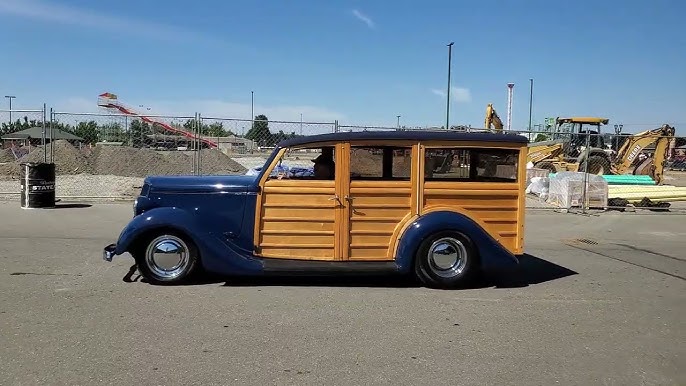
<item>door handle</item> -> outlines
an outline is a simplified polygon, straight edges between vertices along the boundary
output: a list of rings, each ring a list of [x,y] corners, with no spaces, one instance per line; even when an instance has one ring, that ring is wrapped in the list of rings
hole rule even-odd
[[[336,194],[335,196],[328,199],[328,200],[332,201],[335,200],[341,205],[343,205],[338,196]]]

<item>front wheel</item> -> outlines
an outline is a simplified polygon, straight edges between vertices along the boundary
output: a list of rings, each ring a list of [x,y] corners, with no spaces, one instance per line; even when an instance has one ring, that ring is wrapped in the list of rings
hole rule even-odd
[[[479,265],[477,252],[471,240],[462,233],[450,231],[443,231],[435,234],[423,241],[418,250],[415,259],[415,274],[426,286],[445,289],[466,286],[474,278]]]
[[[165,232],[147,237],[138,247],[133,254],[141,274],[150,282],[154,284],[175,284],[180,283],[188,279],[195,271],[198,264],[199,255],[196,246],[186,237],[182,235],[170,232]]]

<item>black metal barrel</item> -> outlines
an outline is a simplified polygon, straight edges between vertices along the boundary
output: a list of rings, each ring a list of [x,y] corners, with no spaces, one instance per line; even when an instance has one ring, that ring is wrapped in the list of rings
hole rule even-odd
[[[55,163],[21,163],[21,172],[20,176],[21,184],[21,207],[26,209],[33,208],[50,208],[55,207]]]

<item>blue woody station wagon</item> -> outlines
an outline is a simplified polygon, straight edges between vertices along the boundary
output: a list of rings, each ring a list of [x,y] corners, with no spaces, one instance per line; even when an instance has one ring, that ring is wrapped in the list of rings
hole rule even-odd
[[[181,283],[200,270],[226,275],[407,273],[416,275],[425,285],[440,288],[451,288],[464,285],[482,269],[516,264],[523,251],[527,141],[525,137],[511,134],[405,131],[382,132],[370,131],[325,134],[295,138],[279,143],[256,175],[226,176],[151,176],[146,179],[134,206],[134,216],[115,243],[104,248],[103,256],[106,261],[127,252],[133,256],[142,275],[153,284]]]

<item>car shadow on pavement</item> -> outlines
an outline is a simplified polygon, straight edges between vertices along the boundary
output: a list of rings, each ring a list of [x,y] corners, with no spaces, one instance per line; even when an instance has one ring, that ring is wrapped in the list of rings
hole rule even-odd
[[[204,273],[181,285],[186,286],[220,284],[224,287],[267,287],[272,286],[295,287],[358,287],[381,288],[418,288],[424,286],[412,275],[355,275],[351,274],[334,276],[300,275],[281,275],[253,277],[245,276],[222,276]],[[542,283],[559,279],[577,274],[577,272],[529,254],[520,257],[520,265],[511,269],[485,272],[475,282],[463,289],[496,288],[519,288]],[[126,282],[135,282],[148,283],[145,279],[140,276],[134,263],[122,280]]]
[[[577,272],[538,257],[529,254],[525,254],[519,257],[519,265],[511,269],[489,272],[488,275],[484,275],[484,285],[489,287],[504,288],[519,288],[560,279],[578,274]]]

